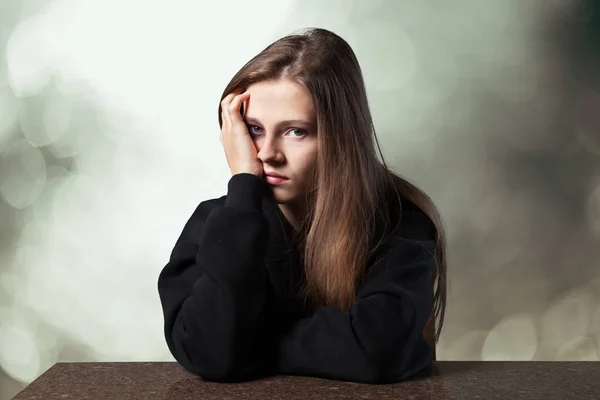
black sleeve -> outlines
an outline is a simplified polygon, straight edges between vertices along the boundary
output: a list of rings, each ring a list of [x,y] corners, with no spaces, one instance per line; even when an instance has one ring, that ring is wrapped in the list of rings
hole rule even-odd
[[[250,174],[238,174],[231,177],[224,206],[216,207],[205,202],[201,203],[187,223],[175,245],[169,261],[160,274],[158,281],[158,290],[164,316],[164,331],[167,344],[175,359],[187,370],[209,380],[226,381],[250,378],[257,374],[263,361],[259,351],[253,346],[265,300],[266,277],[263,266],[268,240],[268,226],[261,209],[263,197],[270,188],[261,178]]]
[[[418,240],[396,236],[389,240],[384,253],[372,267],[359,290],[356,301],[347,313],[336,307],[324,307],[317,309],[313,315],[297,322],[278,344],[278,373],[313,376],[331,379],[369,383],[398,382],[430,370],[432,350],[422,337],[422,331],[433,308],[433,289],[430,274],[435,265],[435,240]]]

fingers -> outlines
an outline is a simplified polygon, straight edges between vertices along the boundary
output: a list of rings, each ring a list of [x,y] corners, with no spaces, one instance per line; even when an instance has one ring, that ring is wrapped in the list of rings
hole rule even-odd
[[[228,106],[229,117],[231,122],[243,122],[241,111],[241,107],[243,102],[249,98],[249,92],[245,92],[235,96]]]
[[[223,123],[223,127],[227,126],[231,126],[235,122],[243,122],[242,114],[239,112],[243,102],[249,98],[249,93],[247,92],[241,93],[241,90],[236,90],[226,96],[221,102],[221,116]]]
[[[221,116],[223,123],[223,128],[230,125],[232,123],[231,122],[229,118],[228,108],[231,101],[236,94],[234,93],[230,93],[222,99],[221,104]]]

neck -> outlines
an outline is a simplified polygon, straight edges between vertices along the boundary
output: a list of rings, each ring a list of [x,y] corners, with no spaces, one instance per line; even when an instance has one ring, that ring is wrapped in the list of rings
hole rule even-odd
[[[294,230],[298,230],[302,216],[300,210],[288,204],[279,204],[279,208],[286,220]]]
[[[279,204],[278,206],[287,221],[295,233],[299,230],[301,222],[305,215],[305,208],[301,206],[297,205],[289,204]]]

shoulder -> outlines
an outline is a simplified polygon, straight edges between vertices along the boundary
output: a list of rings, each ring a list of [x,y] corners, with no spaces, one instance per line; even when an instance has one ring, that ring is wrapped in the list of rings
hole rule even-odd
[[[212,211],[224,205],[226,196],[220,196],[222,197],[208,199],[200,202],[193,211],[191,215],[188,219],[180,234],[178,241],[178,244],[197,241],[200,234],[201,234],[204,223]]]
[[[190,221],[195,220],[205,220],[212,211],[220,207],[224,206],[226,197],[224,194],[223,196],[216,198],[212,198],[201,201],[196,207],[193,212],[190,218]]]
[[[402,198],[399,218],[398,222],[399,224],[396,230],[396,236],[408,239],[422,241],[427,241],[436,240],[437,234],[437,230],[433,221],[420,207],[408,199],[406,198]]]
[[[216,198],[212,198],[202,201],[195,211],[200,214],[206,215],[215,209],[221,207],[225,205],[226,195]]]
[[[371,250],[367,263],[367,267],[361,287],[371,282],[386,282],[391,279],[403,279],[409,275],[415,276],[423,274],[429,274],[436,264],[437,232],[434,221],[416,204],[404,196],[399,203],[397,197],[388,205],[387,215],[388,219],[384,236],[378,236]]]
[[[386,228],[385,231],[386,236],[411,240],[422,241],[427,241],[436,240],[437,236],[437,229],[433,220],[420,206],[403,194],[394,190],[387,190],[385,196],[386,200],[385,221]],[[378,223],[382,223],[381,219]]]
[[[379,259],[383,257],[396,257],[408,254],[421,253],[424,249],[428,253],[434,252],[437,245],[437,229],[432,219],[416,204],[405,196],[399,195],[395,191],[387,192],[385,209],[377,220],[368,264],[372,265]]]

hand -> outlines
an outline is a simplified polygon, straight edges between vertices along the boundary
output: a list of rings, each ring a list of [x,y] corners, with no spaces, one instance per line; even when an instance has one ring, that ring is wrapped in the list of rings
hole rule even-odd
[[[263,171],[262,164],[257,156],[257,151],[253,141],[249,134],[248,129],[244,121],[240,110],[243,103],[249,99],[250,94],[248,92],[240,93],[234,92],[227,95],[221,102],[221,110],[222,124],[220,138],[232,175],[240,173],[248,173],[263,177]]]

